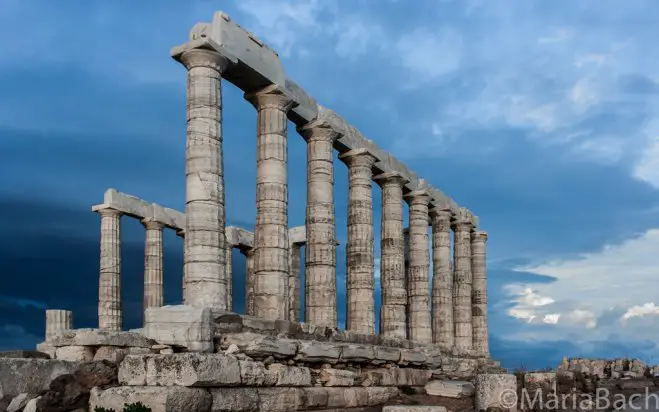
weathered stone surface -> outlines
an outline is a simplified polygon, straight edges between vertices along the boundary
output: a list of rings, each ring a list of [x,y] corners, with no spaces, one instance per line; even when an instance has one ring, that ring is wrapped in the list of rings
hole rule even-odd
[[[299,409],[301,402],[301,388],[258,388],[257,390],[259,401],[259,411],[270,411],[274,412],[287,411],[294,411]]]
[[[385,406],[382,410],[382,412],[447,412],[447,408],[440,406],[411,406],[400,405],[396,406]]]
[[[471,233],[473,226],[466,209],[461,209],[454,223],[454,264],[453,268],[454,278],[453,290],[454,330],[455,338],[454,343],[457,348],[463,350],[471,350],[473,346],[472,303],[472,288],[473,284],[471,254]]]
[[[383,368],[379,369],[363,370],[360,377],[361,386],[370,387],[409,386],[423,386],[429,381],[432,375],[432,371],[428,370],[408,368]]]
[[[484,356],[489,356],[489,338],[487,314],[488,310],[487,301],[487,290],[486,247],[487,233],[483,231],[476,231],[471,234],[471,248],[472,260],[471,260],[473,284],[472,291],[472,317],[473,339],[473,347],[476,352]]]
[[[94,357],[94,351],[92,347],[84,346],[65,346],[61,347],[57,347],[54,358],[67,361],[82,361],[80,362],[92,361]]]
[[[38,397],[34,399],[31,399],[26,405],[23,411],[24,412],[37,412],[37,404],[40,398]]]
[[[276,386],[290,386],[294,387],[301,386],[311,386],[311,376],[309,368],[283,365],[279,364],[273,364],[268,367],[268,371],[275,373],[277,377]]]
[[[7,407],[5,412],[17,412],[22,410],[33,397],[27,393],[21,393],[13,398]]]
[[[221,348],[227,348],[233,344],[237,346],[241,352],[246,354],[251,357],[266,357],[271,355],[277,358],[282,358],[293,357],[297,352],[298,345],[297,341],[286,339],[277,339],[279,338],[248,332],[229,334],[223,334],[221,338]]]
[[[154,218],[146,218],[141,220],[145,228],[145,253],[144,276],[144,300],[143,302],[144,308],[162,306],[164,301],[163,280],[163,229],[165,225]]]
[[[420,365],[426,362],[426,355],[423,351],[419,350],[415,350],[401,349],[401,357],[398,364],[405,365],[409,364],[414,365]]]
[[[427,383],[425,386],[425,390],[428,395],[447,397],[455,398],[466,397],[474,395],[475,390],[474,385],[467,381],[447,380],[435,380]]]
[[[550,393],[556,392],[557,386],[557,378],[556,373],[547,372],[543,373],[533,372],[535,373],[528,373],[524,374],[523,383],[524,387],[531,397],[532,398],[536,392],[540,392],[544,398]]]
[[[36,350],[46,355],[51,359],[55,359],[56,348],[48,343],[47,342],[43,342],[36,345]]]
[[[218,386],[232,386],[241,384],[241,375],[239,362],[234,356],[219,354],[204,354],[191,352],[166,355],[128,355],[119,367],[119,375],[120,383],[124,385],[143,385],[145,380],[146,385],[199,387]]]
[[[217,388],[209,389],[213,400],[211,412],[246,412],[259,411],[259,402],[260,400],[258,392],[256,388],[244,388]]]
[[[358,376],[355,372],[348,370],[327,368],[323,368],[320,372],[319,381],[325,386],[353,386]]]
[[[101,216],[100,261],[98,311],[99,328],[107,330],[122,331],[121,287],[121,212],[105,205],[101,205],[91,208]]]
[[[213,399],[206,389],[200,388],[188,388],[175,386],[171,387],[132,387],[116,387],[103,390],[96,388],[92,389],[89,404],[90,410],[99,407],[121,411],[125,404],[140,402],[146,406],[151,408],[152,412],[210,412]]]
[[[305,362],[321,362],[336,363],[341,355],[341,345],[337,343],[309,341],[301,341],[296,359]]]
[[[245,386],[274,386],[277,382],[278,378],[278,374],[276,370],[267,370],[263,363],[243,360],[239,360],[241,384]]]
[[[103,387],[117,384],[117,379],[118,369],[117,365],[107,361],[101,361],[97,362],[87,362],[80,365],[76,368],[73,374],[77,382],[79,382],[82,388],[87,392],[93,387]]]
[[[106,346],[129,347],[141,347],[148,348],[157,343],[138,333],[127,332],[96,329],[74,329],[63,332],[46,342],[54,347],[73,346]]]
[[[149,340],[148,348],[155,343],[165,344],[173,346],[184,347],[191,351],[202,352],[212,352],[214,348],[213,341],[212,313],[210,308],[196,307],[184,305],[166,306],[155,308],[147,308],[144,315],[145,319],[144,334]]]
[[[375,349],[373,345],[369,345],[344,344],[341,348],[341,353],[340,360],[346,362],[359,362],[372,361],[375,357]]]
[[[9,396],[13,397],[23,393],[38,393],[44,390],[48,390],[52,380],[61,375],[70,374],[79,366],[79,363],[59,360],[33,359],[5,358],[0,358],[0,399]]]
[[[392,348],[384,346],[375,346],[375,356],[374,363],[396,363],[400,361],[401,355],[401,350],[398,348]]]
[[[31,358],[46,359],[50,359],[50,356],[46,353],[36,350],[37,351],[27,350],[15,350],[11,351],[6,351],[0,352],[0,358],[18,358],[27,359]]]
[[[505,374],[480,374],[476,376],[474,383],[475,389],[475,408],[477,411],[486,410],[491,407],[496,407],[511,411],[517,411],[516,402],[517,384],[515,375]]]
[[[432,322],[433,342],[451,348],[454,343],[453,300],[453,276],[451,268],[451,210],[445,207],[430,208],[430,213],[432,228],[432,260],[433,264],[432,299]]]

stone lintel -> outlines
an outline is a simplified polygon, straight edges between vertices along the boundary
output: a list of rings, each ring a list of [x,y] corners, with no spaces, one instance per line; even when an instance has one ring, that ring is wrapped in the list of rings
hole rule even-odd
[[[164,207],[154,203],[149,202],[134,196],[119,192],[112,188],[105,191],[103,204],[99,205],[93,206],[91,210],[96,211],[105,208],[110,208],[115,209],[121,212],[125,215],[141,220],[151,218],[169,228],[176,230],[180,230],[185,228],[185,214],[173,209]]]

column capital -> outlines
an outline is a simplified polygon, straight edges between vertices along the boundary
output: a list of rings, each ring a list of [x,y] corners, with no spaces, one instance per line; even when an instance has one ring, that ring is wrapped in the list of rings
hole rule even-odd
[[[475,231],[471,233],[471,238],[472,242],[481,242],[485,243],[487,241],[488,237],[488,236],[487,232],[483,231]]]
[[[473,228],[473,216],[469,210],[465,208],[460,208],[458,212],[455,217],[453,225],[456,229],[458,227],[467,228],[470,230]]]
[[[397,172],[387,172],[374,176],[373,179],[378,185],[382,186],[392,184],[397,184],[402,188],[403,185],[408,182],[408,179],[404,177],[401,173]]]
[[[366,148],[359,148],[357,149],[353,149],[344,153],[339,154],[338,159],[342,161],[349,167],[357,166],[372,167],[374,163],[379,159]]]
[[[308,142],[313,141],[325,141],[333,143],[340,137],[340,133],[339,133],[325,123],[321,123],[314,121],[297,128],[298,133]]]
[[[156,219],[152,217],[148,217],[141,220],[141,222],[146,229],[151,230],[162,230],[165,226],[165,224],[156,220]]]
[[[429,208],[429,214],[431,218],[440,221],[445,220],[449,221],[453,219],[453,213],[449,206],[437,206]]]
[[[230,60],[216,51],[202,48],[195,48],[193,49],[188,49],[175,58],[189,70],[199,67],[205,67],[213,69],[222,74],[231,63]]]
[[[97,213],[103,217],[119,217],[123,215],[123,212],[106,205],[97,205],[92,207],[92,211]]]
[[[403,198],[409,205],[416,204],[429,205],[431,198],[427,190],[425,189],[419,189],[406,193]]]
[[[297,102],[285,91],[278,85],[272,84],[256,91],[245,93],[244,98],[252,104],[256,109],[269,108],[273,108],[287,112],[292,108],[297,105]]]

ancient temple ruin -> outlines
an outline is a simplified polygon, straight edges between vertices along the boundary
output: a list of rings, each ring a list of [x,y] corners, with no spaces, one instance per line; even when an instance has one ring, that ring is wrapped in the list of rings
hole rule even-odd
[[[211,22],[194,25],[187,43],[173,48],[171,55],[187,69],[186,210],[170,209],[109,189],[102,203],[93,207],[101,222],[98,329],[73,329],[72,313],[62,310],[47,310],[46,340],[38,348],[56,359],[71,361],[110,359],[119,363],[119,387],[92,390],[91,405],[119,408],[122,401],[146,400],[166,411],[167,398],[188,399],[194,410],[314,410],[376,407],[399,395],[399,387],[421,387],[434,381],[446,382],[446,391],[471,396],[465,385],[475,382],[480,406],[494,406],[498,400],[478,396],[478,376],[487,388],[511,386],[509,376],[490,358],[488,340],[486,266],[486,233],[480,230],[477,217],[429,183],[390,154],[386,153],[338,114],[318,103],[285,74],[277,53],[222,12],[215,13]],[[240,88],[256,110],[257,140],[256,220],[254,233],[226,225],[222,135],[222,84],[225,79]],[[123,331],[121,296],[121,216],[139,219],[145,227],[144,326],[139,330]],[[305,227],[288,228],[287,125],[290,119],[307,144],[307,197]],[[347,304],[345,330],[337,328],[337,242],[335,234],[334,167],[349,168],[348,234],[346,249]],[[183,303],[163,307],[163,232],[170,228],[184,238]],[[234,291],[231,249],[236,248],[246,256],[246,291]],[[374,265],[374,241],[380,241],[381,308],[376,328]],[[381,223],[373,220],[372,182],[380,186],[382,195]],[[246,313],[235,313],[232,298],[237,293],[245,293]],[[301,308],[301,266],[305,265],[304,304]],[[409,228],[403,228],[404,201],[409,205]],[[381,224],[381,239],[374,239],[374,224]],[[333,156],[336,149],[343,165],[334,165]],[[300,247],[305,247],[305,262],[301,262]]]

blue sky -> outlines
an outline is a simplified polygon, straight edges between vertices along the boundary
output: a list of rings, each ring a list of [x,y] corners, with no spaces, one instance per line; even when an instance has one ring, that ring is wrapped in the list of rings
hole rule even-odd
[[[480,217],[482,228],[489,232],[488,257],[492,355],[510,367],[555,365],[562,356],[639,356],[651,362],[657,354],[659,241],[659,61],[654,56],[659,11],[651,1],[547,2],[542,1],[418,0],[413,3],[393,0],[219,1],[61,1],[1,0],[0,25],[0,160],[0,256],[3,285],[0,289],[0,347],[30,346],[42,339],[44,308],[72,308],[76,326],[95,326],[98,270],[98,218],[89,210],[109,187],[179,210],[184,207],[185,69],[169,57],[169,48],[184,43],[194,22],[209,20],[221,9],[280,53],[287,74],[323,104],[337,111],[367,136]],[[227,218],[230,224],[252,228],[255,215],[255,111],[234,86],[224,85]],[[124,298],[127,327],[141,323],[141,291],[144,235],[140,223],[124,219]],[[290,227],[304,224],[306,144],[291,126],[289,133]],[[179,301],[182,242],[172,233],[166,233],[166,302]],[[335,162],[337,236],[346,244],[347,174],[343,163]],[[338,249],[339,286],[344,285],[345,251]],[[379,222],[379,189],[374,184],[375,222]],[[244,257],[234,252],[234,268],[244,267]]]

